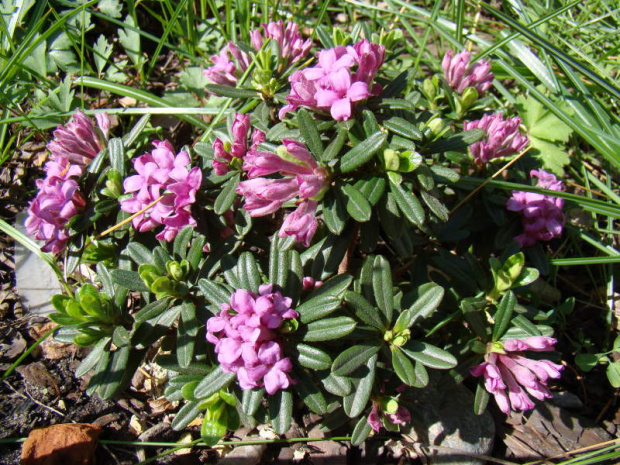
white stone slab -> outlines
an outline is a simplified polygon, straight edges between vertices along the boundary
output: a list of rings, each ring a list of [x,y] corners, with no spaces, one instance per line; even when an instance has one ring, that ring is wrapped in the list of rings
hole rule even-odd
[[[17,240],[15,243],[15,264],[16,286],[24,308],[32,313],[41,314],[48,314],[52,312],[53,308],[50,302],[53,295],[61,293],[61,287],[55,274],[49,265],[34,253],[23,247]],[[24,224],[26,217],[26,212],[22,212],[17,215],[15,227],[25,234],[26,232]]]

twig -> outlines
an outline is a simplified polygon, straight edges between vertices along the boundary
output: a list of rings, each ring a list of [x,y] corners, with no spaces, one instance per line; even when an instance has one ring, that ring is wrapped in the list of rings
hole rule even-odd
[[[514,158],[505,165],[498,171],[493,175],[477,187],[468,195],[455,206],[450,212],[451,214],[483,188],[491,181],[497,177],[521,158],[532,148],[529,146],[526,148]]]
[[[64,418],[65,414],[57,410],[52,407],[48,406],[37,400],[33,398],[31,394],[28,391],[26,387],[25,389],[26,395],[16,390],[8,381],[4,380],[3,382],[16,394],[21,397],[25,399],[29,399],[30,400],[41,407],[50,411]]]
[[[602,449],[608,446],[613,445],[620,443],[620,438],[615,439],[599,443],[594,445],[572,450],[565,453],[550,457],[546,459],[529,462],[523,465],[539,465],[549,460],[553,460],[557,459],[566,458],[572,455],[578,454],[583,452],[594,451],[598,449]]]

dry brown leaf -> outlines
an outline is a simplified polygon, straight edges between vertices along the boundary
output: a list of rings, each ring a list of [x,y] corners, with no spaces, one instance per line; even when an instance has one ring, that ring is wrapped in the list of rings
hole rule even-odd
[[[57,465],[82,464],[86,465],[91,463],[97,443],[98,438],[103,431],[98,425],[76,423],[78,424],[60,424],[34,430],[29,435],[22,447],[21,465]]]

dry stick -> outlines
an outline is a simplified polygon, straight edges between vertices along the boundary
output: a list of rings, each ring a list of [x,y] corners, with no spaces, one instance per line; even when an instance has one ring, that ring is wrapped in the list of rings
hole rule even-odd
[[[456,205],[450,212],[451,214],[466,202],[489,183],[489,182],[497,177],[521,158],[531,149],[531,146],[525,149],[520,153],[512,160],[505,165],[497,172],[492,176],[486,180]]]
[[[112,232],[128,223],[138,216],[142,214],[149,209],[156,205],[160,201],[165,197],[162,195],[157,199],[152,202],[145,207],[140,210],[124,220],[109,228],[104,231],[96,236],[95,240],[97,240]]]
[[[539,465],[549,460],[553,460],[562,458],[566,458],[572,455],[578,454],[584,452],[592,451],[616,444],[620,443],[620,438],[615,439],[599,443],[594,445],[572,450],[565,453],[550,457],[546,459],[529,462],[523,465]]]

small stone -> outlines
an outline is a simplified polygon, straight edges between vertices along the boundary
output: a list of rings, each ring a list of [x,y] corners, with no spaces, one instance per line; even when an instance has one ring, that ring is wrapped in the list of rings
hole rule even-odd
[[[572,393],[566,391],[566,392],[553,393],[553,400],[554,404],[561,408],[576,410],[580,410],[584,408],[583,403],[580,398],[576,395]]]
[[[77,424],[60,424],[34,430],[29,435],[22,447],[21,465],[52,465],[85,464],[91,463],[98,438],[102,431],[100,427],[95,425],[75,423]]]
[[[443,382],[436,385],[430,385],[424,390],[411,390],[407,392],[417,400],[416,413],[410,428],[403,430],[404,434],[415,442],[420,442],[423,449],[429,446],[428,458],[429,464],[454,465],[484,465],[484,460],[474,458],[468,455],[458,455],[458,451],[480,455],[488,455],[492,452],[495,429],[493,419],[489,413],[485,412],[481,415],[476,415],[473,410],[474,395],[465,387],[459,384]],[[450,452],[433,450],[432,445],[450,449]]]

